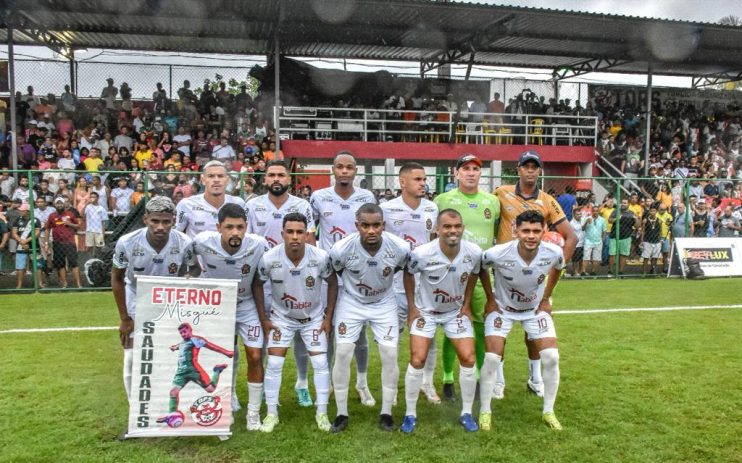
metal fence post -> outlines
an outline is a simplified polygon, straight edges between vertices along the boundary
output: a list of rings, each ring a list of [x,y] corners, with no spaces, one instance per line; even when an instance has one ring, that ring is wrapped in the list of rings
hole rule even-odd
[[[613,225],[613,228],[615,244],[614,270],[616,278],[619,278],[620,274],[620,260],[621,258],[619,250],[619,232],[621,213],[621,188],[620,181],[614,180],[616,187],[616,198],[614,206],[614,211],[616,214],[616,220]],[[610,243],[609,245],[609,258],[610,256]]]
[[[29,196],[28,201],[30,217],[31,233],[31,268],[34,292],[39,290],[39,282],[37,277],[38,271],[38,249],[36,235],[37,230],[35,223],[35,202],[33,178],[29,169],[26,173],[29,183]],[[41,233],[41,229],[44,225],[40,223],[39,237]]]
[[[687,238],[690,230],[690,220],[692,220],[693,215],[691,210],[690,201],[690,182],[686,179],[683,186],[683,194],[684,198],[682,199],[685,203],[686,209],[685,234]]]

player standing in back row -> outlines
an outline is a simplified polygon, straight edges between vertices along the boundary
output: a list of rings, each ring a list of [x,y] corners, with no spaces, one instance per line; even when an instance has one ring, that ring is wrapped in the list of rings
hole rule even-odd
[[[494,244],[497,222],[500,216],[500,203],[497,197],[479,190],[479,183],[481,176],[482,161],[473,154],[465,154],[457,162],[455,168],[455,175],[458,182],[458,188],[442,194],[434,200],[440,211],[449,208],[458,211],[462,216],[465,228],[463,239],[476,244],[483,250],[487,249]],[[472,316],[472,323],[475,335],[476,362],[477,368],[481,368],[484,357],[484,332],[483,317],[485,302],[485,293],[479,281],[473,292],[471,304]],[[442,356],[444,373],[443,380],[444,385],[443,390],[444,398],[451,401],[455,400],[454,382],[453,371],[456,358],[456,353],[450,341],[445,337]]]
[[[494,295],[488,295],[488,300],[494,299],[494,304],[487,307],[485,322],[485,338],[487,351],[481,372],[479,425],[482,430],[491,430],[491,401],[498,369],[502,361],[506,338],[515,322],[520,322],[529,339],[537,349],[543,365],[544,400],[542,420],[552,429],[561,430],[561,426],[553,411],[560,378],[556,333],[551,315],[550,298],[565,266],[565,261],[562,249],[558,246],[541,240],[548,229],[543,214],[534,210],[528,210],[516,216],[516,239],[493,247],[485,252],[482,258],[482,267],[494,269]]]
[[[342,151],[334,157],[332,170],[335,181],[334,186],[315,191],[311,196],[310,201],[319,233],[319,248],[329,252],[333,244],[355,231],[355,215],[358,209],[364,204],[376,204],[376,199],[372,192],[365,189],[354,187],[354,180],[357,173],[356,160],[350,152]],[[355,347],[354,353],[357,368],[356,389],[363,405],[373,407],[376,402],[369,389],[367,381],[368,361],[368,342],[365,328],[361,333]],[[333,344],[332,333],[330,331],[328,345],[328,359],[332,363],[333,355]],[[307,359],[306,354],[302,357],[295,351],[297,363],[303,361],[306,365]],[[327,285],[323,280],[322,293],[323,301],[326,301]]]
[[[421,164],[414,162],[403,164],[399,172],[399,183],[401,191],[401,195],[380,205],[385,217],[385,230],[408,242],[412,250],[431,241],[435,234],[436,222],[438,214],[438,207],[431,201],[425,199],[426,181],[426,176],[424,168]],[[434,336],[431,341],[422,375],[422,385],[420,389],[430,403],[436,404],[440,403],[440,398],[437,393],[434,384],[434,375],[437,358],[436,340]],[[408,310],[402,272],[395,274],[394,283],[394,290],[398,308],[400,331],[407,325]]]

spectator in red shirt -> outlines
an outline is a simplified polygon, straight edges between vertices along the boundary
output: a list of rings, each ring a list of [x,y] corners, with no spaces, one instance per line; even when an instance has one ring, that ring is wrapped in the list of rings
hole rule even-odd
[[[46,222],[45,233],[44,251],[48,255],[48,246],[50,233],[53,240],[52,245],[53,256],[52,260],[58,272],[59,283],[62,288],[67,288],[67,273],[66,269],[67,265],[71,268],[74,280],[78,288],[82,287],[77,259],[76,234],[76,230],[80,228],[80,222],[72,211],[68,210],[66,200],[62,198],[57,198],[54,202],[56,211],[51,214]]]

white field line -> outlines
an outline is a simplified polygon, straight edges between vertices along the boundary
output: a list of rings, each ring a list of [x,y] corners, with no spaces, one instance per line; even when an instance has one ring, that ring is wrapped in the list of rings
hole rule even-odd
[[[659,312],[670,311],[693,310],[728,309],[738,309],[742,308],[742,304],[733,304],[731,305],[712,305],[690,306],[658,307],[636,308],[598,309],[570,310],[559,310],[554,312],[554,315],[566,315],[585,314],[608,313],[639,312]],[[100,327],[69,327],[47,328],[38,328],[18,329],[0,330],[0,334],[33,333],[62,332],[87,331],[109,331],[119,329],[116,326]]]

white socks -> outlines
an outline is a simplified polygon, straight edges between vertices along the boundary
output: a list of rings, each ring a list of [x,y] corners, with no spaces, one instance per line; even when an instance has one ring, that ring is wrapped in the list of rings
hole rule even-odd
[[[269,355],[265,372],[264,380],[265,394],[265,398],[268,414],[277,414],[278,400],[282,377],[282,370],[285,359],[284,357]]]
[[[296,389],[308,389],[308,369],[309,357],[306,346],[302,338],[299,330],[297,330],[293,340],[293,355],[294,355],[297,373],[297,378],[295,386]]]
[[[398,350],[397,346],[388,346],[379,344],[379,350],[381,359],[382,373],[381,371],[382,399],[381,414],[387,414],[391,415],[393,404],[397,394],[399,376],[398,357]]]
[[[330,388],[330,376],[326,353],[320,353],[322,354],[314,355],[309,357],[313,367],[313,378],[316,395],[316,399],[315,403],[317,407],[317,413],[327,413],[327,408],[329,400]]]
[[[493,391],[497,376],[497,371],[502,367],[502,358],[501,356],[491,352],[486,352],[481,370],[480,371],[480,413],[485,412],[491,412],[491,402]]]
[[[127,400],[129,399],[131,392],[132,373],[133,363],[133,348],[124,348],[123,371],[123,380],[127,398]]]
[[[416,369],[410,364],[408,364],[405,377],[405,390],[406,410],[405,415],[416,416],[416,405],[421,387],[423,382],[424,369]]]
[[[436,338],[432,337],[426,360],[423,370],[423,376],[422,383],[426,385],[433,385],[434,381],[434,375],[436,367],[437,357],[437,349]]]
[[[541,359],[533,360],[529,359],[529,377],[533,383],[542,383],[543,381],[541,371]]]
[[[476,368],[473,366],[468,368],[461,365],[460,370],[460,380],[459,378],[462,400],[462,414],[472,413],[472,406],[475,398],[477,378],[476,377]]]
[[[261,408],[263,389],[263,383],[254,383],[248,382],[248,413],[259,413]]]
[[[501,359],[496,375],[495,384],[502,384],[504,388],[505,383],[504,366],[504,360]]]
[[[559,385],[560,378],[559,361],[559,353],[557,348],[548,348],[540,351],[541,361],[543,368],[544,398],[543,409],[543,413],[553,412],[553,409]]]
[[[348,390],[350,378],[350,364],[355,347],[354,343],[336,343],[335,354],[335,362],[332,371],[332,381],[334,388],[334,393],[337,409],[337,415],[341,415],[348,416]]]

